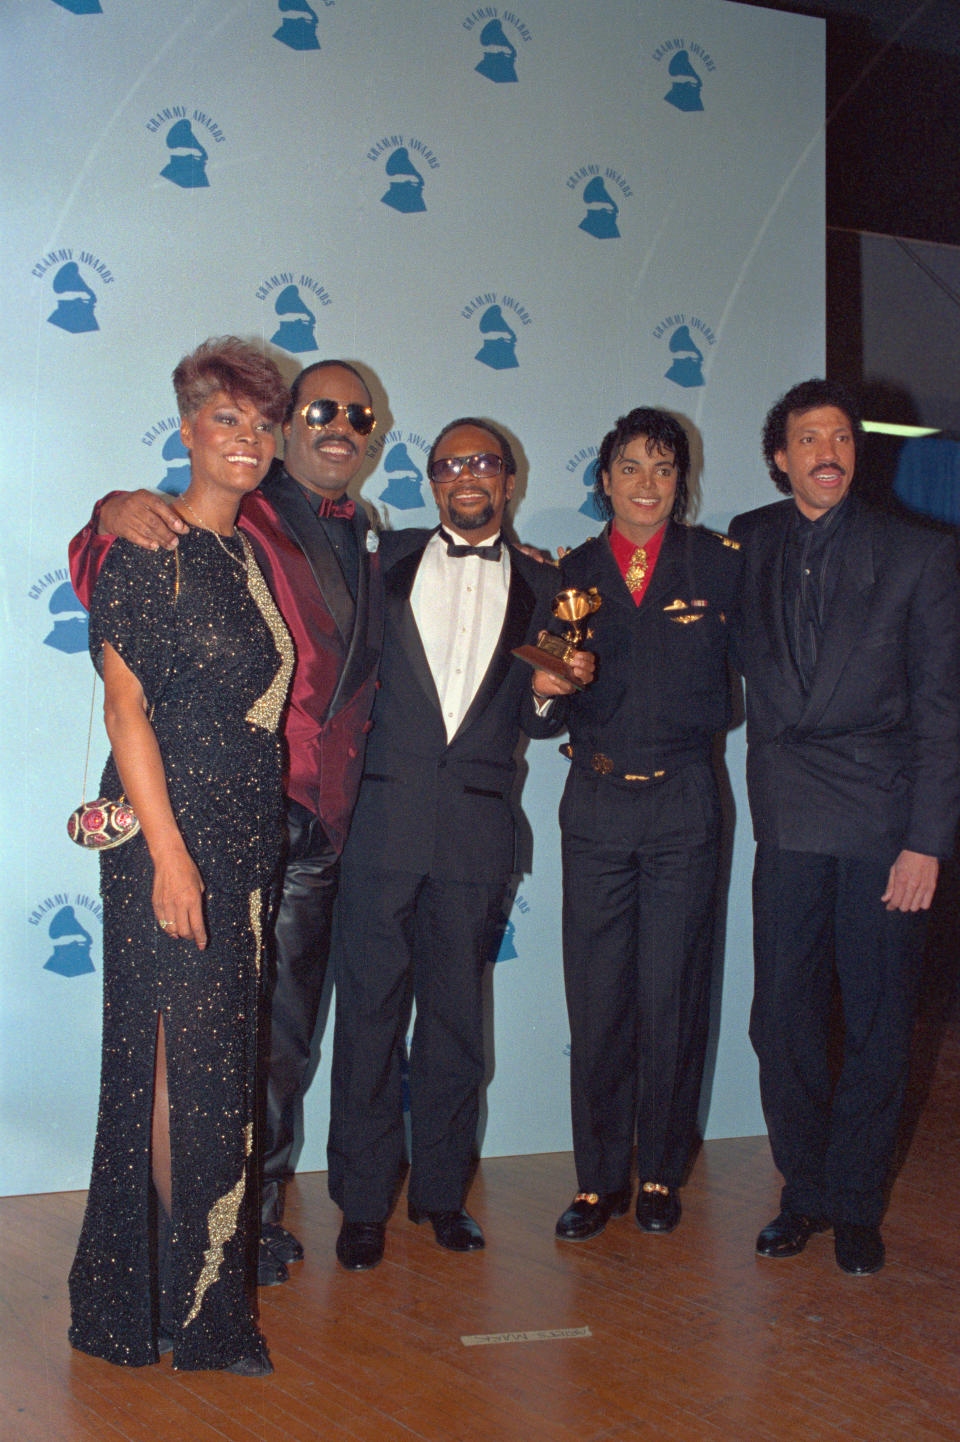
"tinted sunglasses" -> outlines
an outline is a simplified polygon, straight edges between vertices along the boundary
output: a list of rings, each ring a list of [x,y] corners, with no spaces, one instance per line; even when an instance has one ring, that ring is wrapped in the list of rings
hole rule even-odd
[[[495,453],[481,453],[466,457],[452,457],[435,460],[429,468],[429,476],[431,481],[441,484],[455,480],[465,468],[477,479],[493,478],[501,473],[504,465],[503,458]]]
[[[376,421],[372,407],[356,403],[342,404],[330,398],[320,398],[310,402],[301,408],[299,412],[308,428],[321,428],[329,424],[339,412],[345,413],[350,427],[357,433],[365,436],[371,433],[375,427]]]

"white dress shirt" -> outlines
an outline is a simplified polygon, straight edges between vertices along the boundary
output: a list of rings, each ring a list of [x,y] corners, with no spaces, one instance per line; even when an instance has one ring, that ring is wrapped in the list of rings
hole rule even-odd
[[[507,545],[503,543],[499,564],[477,556],[449,557],[446,542],[438,533],[428,541],[413,585],[411,605],[441,705],[448,743],[456,734],[490,664],[504,623],[510,578],[510,559]],[[468,545],[492,546],[498,543],[499,535],[479,543],[451,531],[454,541]]]

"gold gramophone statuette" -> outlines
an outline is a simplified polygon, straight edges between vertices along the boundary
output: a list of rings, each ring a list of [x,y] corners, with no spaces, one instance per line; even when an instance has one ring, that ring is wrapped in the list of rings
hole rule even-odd
[[[562,676],[580,689],[584,689],[581,682],[571,673],[567,664],[572,653],[579,649],[584,633],[583,623],[598,610],[603,600],[595,586],[587,590],[569,588],[558,593],[551,606],[554,615],[567,626],[566,634],[557,636],[543,629],[539,634],[536,646],[525,645],[515,649],[513,654],[534,668]]]

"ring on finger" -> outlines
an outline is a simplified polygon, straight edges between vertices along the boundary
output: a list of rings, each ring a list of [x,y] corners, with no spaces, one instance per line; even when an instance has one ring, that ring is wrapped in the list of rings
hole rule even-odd
[[[170,921],[161,919],[158,918],[158,924],[161,929],[165,929],[173,924]]]

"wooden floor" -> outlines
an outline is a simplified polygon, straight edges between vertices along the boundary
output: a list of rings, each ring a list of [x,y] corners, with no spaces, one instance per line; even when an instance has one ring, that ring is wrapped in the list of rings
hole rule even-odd
[[[85,1198],[79,1193],[0,1200],[0,1438],[7,1442],[304,1442],[363,1439],[367,1442],[612,1442],[621,1439],[907,1442],[960,1438],[960,1241],[958,1106],[960,1023],[921,1026],[912,1141],[885,1220],[888,1266],[876,1277],[853,1279],[837,1271],[830,1236],[815,1238],[801,1258],[776,1263],[754,1257],[755,1231],[777,1211],[778,1185],[764,1138],[706,1144],[683,1196],[684,1222],[669,1238],[647,1237],[628,1214],[587,1245],[555,1243],[552,1225],[573,1191],[571,1157],[554,1155],[484,1161],[471,1192],[469,1206],[487,1230],[487,1251],[460,1257],[437,1249],[430,1228],[410,1225],[402,1204],[389,1226],[386,1261],[374,1272],[347,1275],[333,1260],[339,1214],[326,1196],[325,1174],[305,1175],[291,1189],[287,1219],[309,1250],[288,1284],[261,1292],[262,1323],[277,1371],[267,1381],[171,1371],[169,1362],[129,1371],[70,1352],[66,1279]],[[589,1336],[463,1344],[463,1336],[586,1328]]]

